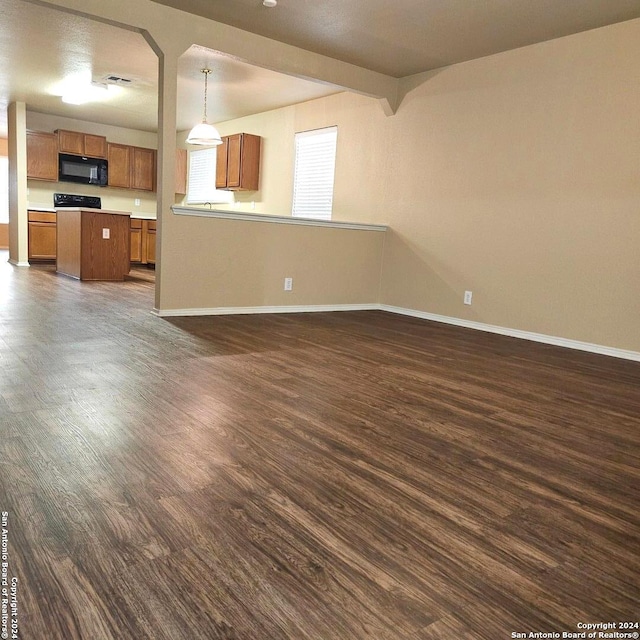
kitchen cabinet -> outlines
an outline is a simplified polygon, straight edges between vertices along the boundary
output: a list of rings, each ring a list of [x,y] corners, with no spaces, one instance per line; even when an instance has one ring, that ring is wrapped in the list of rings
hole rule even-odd
[[[156,161],[156,151],[152,149],[148,149],[136,147],[132,147],[131,166],[131,188],[136,190],[155,191]]]
[[[113,143],[108,143],[107,155],[108,163],[108,186],[129,189],[148,191],[155,191],[156,158],[156,150],[148,149]]]
[[[222,137],[222,144],[217,147],[216,180],[216,188],[230,190],[257,190],[259,183],[259,174],[261,137],[245,133],[240,133]]]
[[[146,249],[147,253],[147,263],[155,265],[156,261],[156,228],[157,222],[154,220],[148,220],[147,235]]]
[[[108,143],[107,157],[108,163],[108,186],[129,189],[131,186],[131,155],[129,146],[115,143]]]
[[[156,226],[157,224],[155,220],[147,220],[132,218],[130,224],[131,253],[130,258],[131,262],[155,265],[156,243]]]
[[[56,220],[56,214],[53,212],[48,212],[28,211],[28,261],[54,261],[56,258],[56,241],[57,237]]]
[[[176,152],[175,190],[175,194],[186,195],[187,191],[187,150],[178,148]]]
[[[132,218],[130,222],[130,244],[131,248],[130,257],[131,262],[142,263],[142,232],[143,220]]]
[[[52,133],[33,131],[26,131],[26,138],[27,164],[27,178],[41,180],[58,181],[58,155],[57,136]]]
[[[56,130],[58,138],[58,152],[91,157],[103,158],[107,158],[107,144],[106,137],[79,132],[64,130]]]
[[[130,214],[123,212],[76,208],[65,208],[57,210],[56,272],[82,280],[115,281],[123,281],[130,270]]]

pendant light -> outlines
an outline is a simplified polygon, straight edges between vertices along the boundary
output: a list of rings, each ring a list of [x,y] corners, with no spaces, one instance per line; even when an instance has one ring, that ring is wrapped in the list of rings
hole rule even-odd
[[[212,72],[209,68],[200,69],[205,77],[204,102],[203,121],[192,128],[186,141],[188,144],[204,146],[214,146],[222,144],[221,136],[215,127],[207,123],[207,85],[208,75]]]

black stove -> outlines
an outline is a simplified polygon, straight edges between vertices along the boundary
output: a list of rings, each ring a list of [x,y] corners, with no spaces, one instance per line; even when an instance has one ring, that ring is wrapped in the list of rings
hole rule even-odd
[[[101,209],[101,197],[58,193],[54,193],[53,198],[54,207],[58,208],[61,207],[88,208]]]

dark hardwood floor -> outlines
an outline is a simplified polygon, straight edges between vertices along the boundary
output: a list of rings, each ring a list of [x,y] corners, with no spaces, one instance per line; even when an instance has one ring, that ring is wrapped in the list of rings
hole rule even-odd
[[[12,268],[0,255],[0,511],[7,512],[8,578],[18,577],[17,604],[21,638],[26,640],[189,639],[281,640],[497,640],[515,637],[512,632],[579,632],[578,623],[638,621],[640,594],[640,364],[377,312],[366,312],[161,319],[153,315],[153,278],[135,276],[123,283],[81,283],[55,274],[50,267]]]

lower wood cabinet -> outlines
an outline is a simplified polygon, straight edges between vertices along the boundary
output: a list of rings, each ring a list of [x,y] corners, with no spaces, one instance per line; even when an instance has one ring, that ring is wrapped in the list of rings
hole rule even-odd
[[[48,212],[28,211],[28,257],[29,261],[56,261],[56,242],[57,238],[56,227],[56,214],[52,212]]]
[[[139,219],[132,218],[130,224],[131,246],[131,263],[150,264],[154,265],[156,260],[156,221]]]
[[[147,249],[147,263],[155,265],[156,261],[156,224],[157,224],[155,220],[148,221],[147,234],[146,251]]]
[[[130,258],[130,262],[142,262],[142,225],[143,221],[139,219],[132,219],[130,221],[130,233],[131,237],[130,244],[131,249]]]

